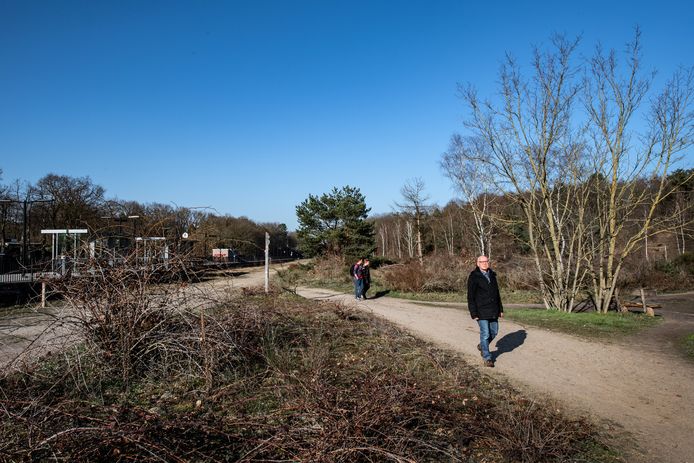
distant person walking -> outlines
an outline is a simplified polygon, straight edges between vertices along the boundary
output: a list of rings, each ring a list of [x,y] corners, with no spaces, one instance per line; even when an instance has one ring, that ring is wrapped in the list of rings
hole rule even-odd
[[[494,367],[494,361],[489,349],[491,341],[497,336],[499,328],[498,318],[503,318],[503,307],[495,272],[490,267],[489,257],[481,255],[477,258],[476,267],[469,275],[467,283],[467,302],[471,317],[478,323],[480,330],[480,342],[477,347],[481,354],[487,367]]]
[[[363,291],[363,260],[361,257],[350,269],[350,274],[353,280],[354,285],[355,289],[355,299],[357,300],[361,299]]]
[[[363,286],[362,293],[362,298],[367,299],[366,293],[369,289],[371,285],[370,268],[370,263],[369,259],[364,258],[362,266],[362,282]]]

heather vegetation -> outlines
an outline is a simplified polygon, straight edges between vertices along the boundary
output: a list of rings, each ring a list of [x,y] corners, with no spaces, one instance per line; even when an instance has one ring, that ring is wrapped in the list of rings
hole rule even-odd
[[[109,269],[90,281],[63,281],[66,296],[73,309],[65,321],[76,328],[80,340],[48,355],[18,371],[4,371],[0,380],[0,453],[3,461],[293,461],[349,462],[386,461],[520,461],[620,461],[605,444],[597,428],[587,420],[562,413],[555,405],[527,397],[506,384],[486,376],[453,355],[434,348],[369,315],[329,303],[307,301],[285,292],[259,293],[252,290],[223,300],[211,300],[176,283],[159,284],[161,272],[136,273],[126,266]]]

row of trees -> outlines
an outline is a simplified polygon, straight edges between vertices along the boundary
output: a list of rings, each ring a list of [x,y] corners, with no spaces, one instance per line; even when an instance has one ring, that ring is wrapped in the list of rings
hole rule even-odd
[[[470,136],[455,138],[444,160],[461,189],[470,181],[460,174],[475,168],[475,179],[497,192],[507,192],[521,213],[528,233],[527,243],[533,255],[545,307],[571,311],[578,293],[588,286],[597,309],[606,313],[612,300],[626,259],[637,250],[650,234],[673,227],[659,212],[665,201],[676,193],[681,185],[672,182],[667,173],[691,147],[694,128],[692,101],[694,94],[694,70],[679,69],[659,92],[652,94],[653,76],[642,71],[640,35],[638,29],[622,64],[614,51],[605,54],[599,47],[586,63],[575,58],[578,41],[555,36],[551,51],[535,49],[531,73],[527,77],[513,58],[508,57],[499,75],[501,102],[483,101],[471,87],[461,88],[461,94],[472,114],[466,124]],[[474,207],[475,213],[484,220],[484,207]],[[641,126],[636,116],[644,117]]]
[[[571,312],[579,296],[588,292],[598,311],[607,312],[625,267],[643,249],[647,259],[650,243],[670,240],[682,254],[692,243],[694,168],[677,168],[690,153],[694,139],[694,68],[679,68],[658,90],[654,89],[655,74],[643,70],[640,32],[638,28],[622,59],[614,51],[604,52],[599,46],[588,60],[577,57],[578,41],[556,35],[548,49],[535,48],[531,67],[527,74],[514,58],[508,55],[499,73],[498,98],[483,100],[471,86],[460,86],[460,94],[469,111],[465,135],[454,135],[440,165],[459,191],[461,197],[442,208],[430,206],[421,179],[409,180],[401,190],[402,200],[396,204],[397,212],[373,218],[374,229],[364,228],[363,237],[375,237],[380,255],[400,259],[421,259],[429,252],[492,254],[506,258],[523,253],[532,259],[534,272],[546,307]],[[307,251],[341,252],[346,238],[360,233],[353,225],[343,228],[344,224],[366,222],[367,209],[359,192],[346,188],[321,198],[311,197],[296,209],[302,226],[299,235]],[[350,196],[361,205],[352,223],[347,208],[335,208]],[[349,229],[340,239],[329,238]],[[319,215],[324,222],[314,222]]]
[[[491,254],[496,237],[514,237],[532,256],[545,307],[571,311],[579,293],[588,288],[599,312],[606,312],[617,290],[619,277],[630,257],[657,234],[669,233],[682,253],[691,237],[693,170],[672,170],[691,150],[694,132],[694,115],[692,108],[694,93],[694,69],[678,69],[659,92],[651,92],[655,77],[643,71],[640,38],[638,29],[622,63],[615,52],[604,53],[599,47],[588,62],[575,58],[578,41],[555,36],[550,50],[534,49],[531,74],[526,75],[514,59],[508,56],[499,74],[499,100],[482,100],[471,86],[461,87],[461,95],[470,110],[466,136],[454,135],[441,163],[444,171],[461,193],[460,211],[468,211],[468,234],[478,253]],[[432,234],[438,227],[450,252],[456,206],[447,206],[440,215],[444,223],[437,225],[432,215]],[[406,214],[405,226],[422,221],[416,215]],[[379,228],[385,251],[388,223]],[[403,240],[410,244],[409,233],[404,233]],[[396,231],[401,221],[395,218]]]
[[[32,185],[18,181],[7,184],[0,183],[0,251],[4,254],[17,253],[17,248],[23,246],[25,227],[30,250],[37,252],[50,246],[47,236],[40,233],[40,229],[72,229],[85,228],[94,236],[121,238],[125,241],[137,237],[165,237],[175,246],[187,241],[187,248],[199,256],[210,256],[212,248],[232,248],[245,258],[260,258],[264,251],[266,231],[271,235],[271,255],[280,257],[292,253],[296,246],[295,238],[288,232],[286,225],[277,223],[257,223],[247,218],[215,214],[206,209],[184,207],[158,203],[144,203],[107,198],[103,187],[93,183],[89,177],[74,177],[52,174],[48,174]]]

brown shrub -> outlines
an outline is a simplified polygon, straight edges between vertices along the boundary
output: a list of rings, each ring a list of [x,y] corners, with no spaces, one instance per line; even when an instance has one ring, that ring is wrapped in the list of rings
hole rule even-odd
[[[449,257],[444,255],[427,256],[422,265],[416,260],[412,260],[405,263],[383,267],[383,277],[389,289],[406,292],[421,292],[425,291],[436,292],[443,292],[464,291],[469,270],[465,269],[462,259]]]
[[[383,267],[383,277],[388,288],[399,291],[408,292],[421,292],[426,279],[423,265],[416,261],[410,261],[410,262]]]
[[[501,287],[510,290],[531,290],[539,288],[539,282],[537,275],[535,264],[530,256],[518,256],[510,260],[498,263],[495,267],[495,271],[497,271],[499,283]]]
[[[336,281],[350,281],[349,268],[350,263],[346,265],[342,257],[338,256],[326,256],[315,260],[315,264],[313,267],[314,276],[321,280]]]

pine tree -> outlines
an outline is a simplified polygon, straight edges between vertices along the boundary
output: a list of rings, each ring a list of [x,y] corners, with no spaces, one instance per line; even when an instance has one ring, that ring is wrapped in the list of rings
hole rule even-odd
[[[318,196],[311,195],[296,208],[299,225],[297,233],[301,250],[308,256],[312,256],[329,254],[340,255],[348,259],[371,254],[375,249],[375,238],[374,225],[366,220],[370,209],[366,205],[365,198],[358,188],[346,186],[339,189],[335,187],[331,192]]]

